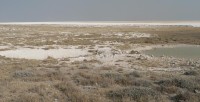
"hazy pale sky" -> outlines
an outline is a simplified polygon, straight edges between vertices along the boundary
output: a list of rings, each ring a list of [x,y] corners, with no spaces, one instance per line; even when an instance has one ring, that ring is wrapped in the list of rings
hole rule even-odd
[[[19,22],[19,21],[23,22],[28,21],[28,22],[39,21],[37,22],[46,21],[148,21],[175,20],[200,20],[200,0],[0,0],[0,22]]]

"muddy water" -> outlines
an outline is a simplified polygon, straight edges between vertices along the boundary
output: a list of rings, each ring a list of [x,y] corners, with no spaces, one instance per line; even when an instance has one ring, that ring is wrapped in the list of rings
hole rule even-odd
[[[144,51],[145,54],[152,55],[157,57],[164,56],[162,55],[166,56],[170,56],[178,58],[194,59],[196,59],[200,58],[200,47],[198,46],[178,46],[180,47],[166,48],[156,48],[149,50]]]

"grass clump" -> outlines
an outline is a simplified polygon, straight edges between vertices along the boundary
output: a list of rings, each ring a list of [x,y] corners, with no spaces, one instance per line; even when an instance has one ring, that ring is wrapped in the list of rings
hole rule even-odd
[[[107,73],[101,74],[101,77],[103,77],[113,80],[115,84],[117,84],[123,86],[152,86],[152,83],[150,81],[140,78],[142,77],[139,72],[134,71],[130,73],[121,74],[123,73]]]
[[[82,90],[81,90],[77,87],[71,83],[69,82],[70,83],[64,82],[62,82],[54,86],[57,88],[57,89],[63,93],[64,93],[65,97],[65,102],[100,102],[100,99],[99,98],[92,95],[91,94],[83,93]]]
[[[145,102],[154,101],[158,101],[162,100],[159,98],[161,98],[160,93],[159,93],[156,91],[150,88],[144,87],[127,87],[129,88],[125,88],[109,91],[107,94],[107,95],[112,101],[117,102],[121,102],[127,100],[125,101],[129,100],[128,101]]]
[[[200,88],[199,82],[198,84],[195,80],[194,82],[194,80],[185,78],[186,79],[180,78],[173,78],[171,79],[162,80],[158,82],[157,83],[157,84],[165,86],[169,86],[167,87],[171,86],[175,86],[180,88],[184,88],[190,91],[194,92],[195,90],[199,90]]]
[[[19,95],[17,98],[12,100],[12,101],[17,102],[41,102],[48,101],[48,100],[42,97],[37,94],[22,94],[24,95]],[[49,101],[50,101],[50,100],[49,99]]]
[[[194,71],[188,71],[183,74],[185,75],[194,75],[192,76],[198,75],[198,72]]]
[[[101,77],[100,75],[96,74],[81,72],[77,74],[73,77],[73,78],[76,84],[86,86],[97,86],[104,87],[108,87],[114,83],[113,80],[105,77]]]
[[[140,73],[136,71],[134,71],[126,75],[128,77],[141,77]]]
[[[19,71],[14,72],[13,77],[17,78],[26,77],[31,77],[35,75],[31,72],[27,70],[21,70]]]
[[[171,98],[174,102],[199,102],[200,101],[200,97],[199,99],[200,95],[198,94],[196,94],[188,92],[183,92],[185,93],[180,93]]]
[[[126,77],[125,75],[117,73],[105,73],[100,76],[103,77],[113,80],[115,84],[124,85],[122,86],[127,86],[131,84],[133,80]]]

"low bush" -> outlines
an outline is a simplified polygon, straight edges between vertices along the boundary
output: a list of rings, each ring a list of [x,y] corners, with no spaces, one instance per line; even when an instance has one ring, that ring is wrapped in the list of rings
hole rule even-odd
[[[160,93],[150,88],[144,87],[127,87],[129,88],[125,88],[109,91],[107,94],[107,95],[112,101],[117,102],[123,102],[121,101],[125,100],[133,101],[142,102],[157,101],[159,101],[157,102],[161,101],[161,97]]]
[[[200,102],[200,95],[188,92],[184,92],[186,93],[180,93],[175,96],[171,98],[174,102]]]
[[[108,87],[114,83],[113,80],[105,77],[101,77],[100,75],[96,74],[90,74],[92,73],[88,74],[90,73],[81,72],[75,75],[74,76],[73,78],[76,84],[82,85],[85,86],[92,86],[96,85],[102,87]]]
[[[195,81],[191,79],[187,79],[186,77],[186,79],[180,78],[174,78],[170,79],[162,80],[158,82],[157,83],[157,84],[165,86],[174,86],[187,89],[190,91],[194,92],[195,90],[199,90],[200,88],[199,82],[198,84],[196,81]]]
[[[100,99],[99,98],[89,94],[83,93],[79,88],[74,85],[70,83],[64,82],[62,82],[54,86],[58,89],[58,90],[65,94],[66,98],[65,96],[65,102],[100,102]]]
[[[199,74],[195,71],[188,71],[183,74],[185,75],[194,75],[194,76]]]
[[[140,73],[136,71],[134,71],[125,75],[128,77],[141,77]]]
[[[26,70],[21,70],[19,71],[14,72],[13,77],[17,78],[26,77],[31,77],[35,75],[30,71]]]

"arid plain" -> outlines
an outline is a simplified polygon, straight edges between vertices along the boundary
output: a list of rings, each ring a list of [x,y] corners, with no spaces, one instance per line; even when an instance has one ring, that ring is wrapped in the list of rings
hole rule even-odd
[[[163,56],[157,57],[143,53],[146,50],[161,47],[170,47],[188,45],[200,45],[200,27],[170,25],[158,26],[153,25],[149,26],[130,26],[126,25],[106,26],[73,26],[40,24],[36,25],[16,25],[6,24],[0,26],[0,100],[2,102],[148,102],[178,102],[182,101],[191,102],[196,102],[200,101],[200,59],[190,59],[178,58],[171,56]]]

